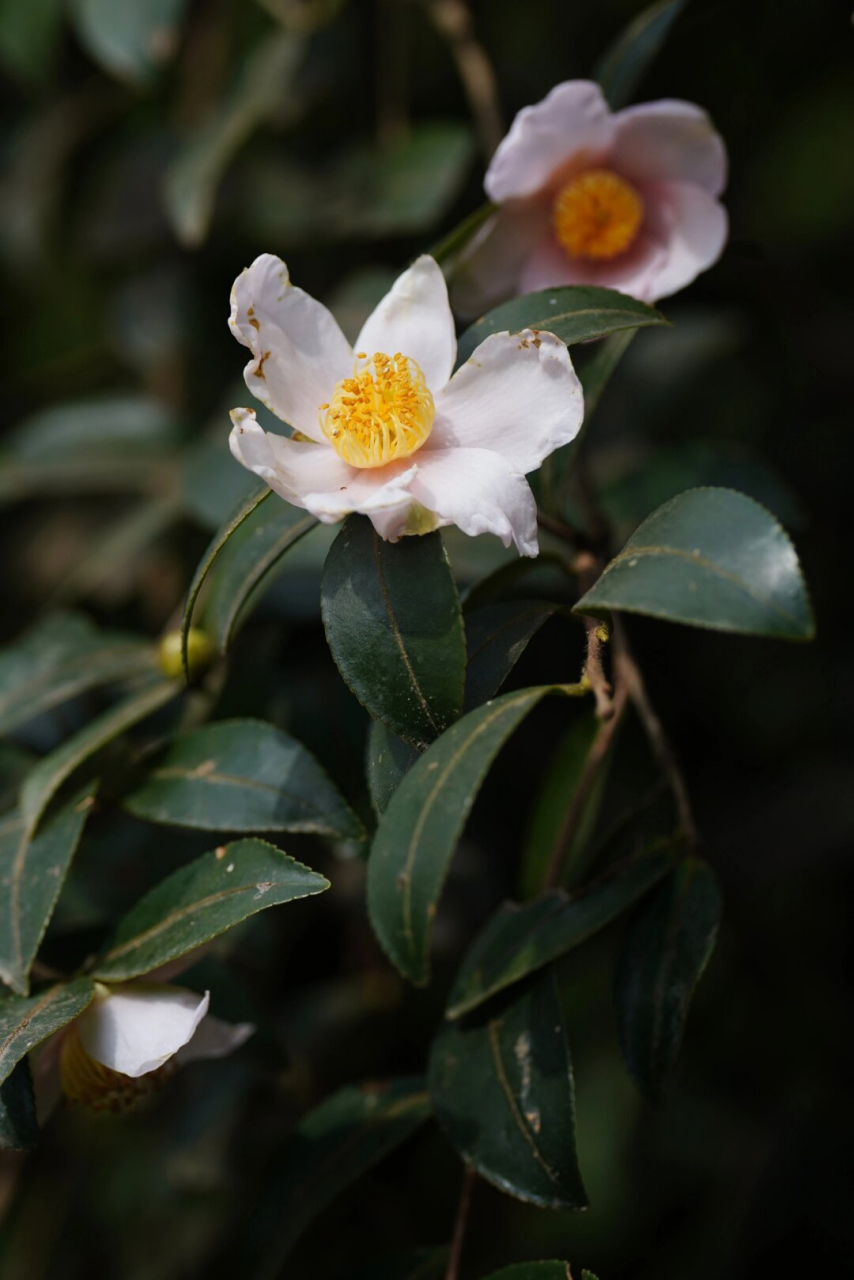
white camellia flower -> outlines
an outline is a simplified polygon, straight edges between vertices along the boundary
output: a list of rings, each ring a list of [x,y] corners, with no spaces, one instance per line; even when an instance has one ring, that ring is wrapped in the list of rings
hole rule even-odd
[[[452,378],[456,354],[455,328],[443,275],[435,260],[423,255],[402,275],[364,324],[354,352],[328,309],[291,283],[286,266],[275,256],[263,255],[239,276],[233,288],[230,328],[253,355],[244,372],[249,391],[298,433],[291,439],[263,431],[250,409],[233,410],[232,454],[282,497],[328,524],[355,512],[366,514],[382,537],[392,541],[453,523],[469,535],[492,533],[527,557],[538,554],[536,505],[525,475],[537,469],[549,454],[575,437],[583,419],[583,396],[565,345],[551,333],[528,331],[490,335]]]
[[[475,314],[502,298],[567,284],[602,285],[650,302],[679,291],[719,258],[727,238],[727,213],[718,200],[727,180],[727,158],[724,145],[704,110],[686,101],[666,100],[642,104],[612,113],[597,83],[579,80],[557,85],[543,101],[520,111],[491,161],[485,179],[486,195],[500,207],[473,242],[455,282],[455,301],[466,314]]]

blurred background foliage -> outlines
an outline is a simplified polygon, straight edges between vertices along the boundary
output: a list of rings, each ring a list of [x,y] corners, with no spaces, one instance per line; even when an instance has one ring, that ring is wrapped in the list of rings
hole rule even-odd
[[[720,265],[664,309],[674,329],[640,332],[609,388],[590,436],[591,464],[608,513],[625,535],[664,499],[693,484],[729,483],[770,505],[794,535],[814,597],[820,641],[803,648],[635,621],[631,631],[653,694],[685,765],[708,855],[724,883],[727,917],[717,952],[699,991],[676,1078],[657,1110],[642,1101],[619,1061],[610,994],[614,939],[608,932],[563,964],[563,994],[576,1067],[580,1158],[593,1208],[583,1215],[544,1213],[477,1185],[464,1272],[474,1278],[517,1258],[561,1256],[610,1280],[714,1280],[853,1265],[850,956],[854,675],[839,538],[850,511],[854,93],[850,7],[832,0],[693,0],[681,15],[639,96],[688,98],[707,107],[730,147],[732,240]],[[384,0],[0,0],[3,121],[0,227],[4,312],[2,437],[3,643],[56,608],[83,608],[101,624],[156,636],[175,621],[194,567],[212,532],[251,483],[227,454],[228,407],[246,402],[241,353],[226,330],[228,290],[237,272],[262,250],[283,255],[298,283],[330,304],[350,335],[402,266],[480,204],[483,152],[498,123],[488,87],[494,73],[503,121],[561,80],[583,75],[640,6],[633,0],[448,3]],[[231,933],[199,975],[225,1016],[254,1016],[262,1031],[235,1059],[186,1069],[147,1115],[95,1122],[69,1112],[54,1117],[36,1153],[0,1165],[0,1274],[9,1280],[162,1280],[242,1269],[242,1223],[298,1114],[344,1082],[421,1071],[449,981],[474,926],[525,880],[525,854],[549,828],[549,750],[571,759],[566,708],[548,706],[512,741],[477,801],[439,922],[437,980],[425,993],[405,992],[372,941],[364,913],[364,867],[291,836],[287,850],[330,873],[332,892],[282,917],[272,912]],[[217,716],[258,714],[290,730],[320,755],[351,802],[369,816],[363,769],[366,718],[336,674],[319,626],[317,581],[331,534],[319,528],[295,549],[239,638],[219,695]],[[303,1238],[285,1271],[292,1279],[382,1274],[373,1259],[448,1242],[459,1188],[458,1158],[430,1126],[337,1200]],[[55,922],[55,949],[76,954],[151,883],[211,842],[106,811],[96,820]],[[10,794],[30,758],[93,713],[96,695],[40,716],[0,757],[0,784]],[[576,633],[558,618],[538,633],[512,679],[517,686],[564,678]],[[627,728],[602,810],[612,819],[645,784],[639,735]],[[448,537],[459,580],[469,582],[505,558],[499,547]]]

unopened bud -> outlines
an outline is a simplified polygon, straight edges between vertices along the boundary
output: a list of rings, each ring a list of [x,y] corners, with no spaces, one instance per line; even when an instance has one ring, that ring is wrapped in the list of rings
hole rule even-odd
[[[215,656],[214,644],[208,634],[200,629],[191,627],[187,634],[187,664],[190,678],[196,677],[209,667]],[[172,630],[163,636],[159,646],[158,655],[161,668],[167,677],[178,679],[183,673],[181,634],[180,630]]]

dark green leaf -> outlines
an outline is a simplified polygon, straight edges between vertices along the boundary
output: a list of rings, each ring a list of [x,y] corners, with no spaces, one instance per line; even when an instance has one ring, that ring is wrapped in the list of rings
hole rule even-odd
[[[95,985],[89,978],[79,977],[68,983],[58,983],[31,997],[10,996],[0,1000],[0,1084],[8,1078],[16,1065],[28,1052],[81,1014],[94,997]]]
[[[71,0],[70,11],[81,41],[95,59],[109,72],[121,79],[136,84],[147,84],[158,67],[170,60],[178,50],[179,26],[188,0],[148,0],[144,3],[116,4],[114,0]]]
[[[29,0],[25,5],[19,0],[0,0],[0,58],[9,69],[28,80],[43,83],[48,79],[54,67],[56,50],[60,37],[63,14],[63,0]]]
[[[641,908],[632,922],[622,947],[614,980],[620,1042],[629,1070],[643,1091],[654,1100],[659,1097],[678,1052],[692,995],[713,950],[721,919],[722,901],[716,875],[706,863],[695,857],[686,858]]]
[[[488,1276],[483,1280],[572,1280],[571,1270],[566,1262],[548,1260],[516,1264],[503,1269]],[[581,1276],[590,1274],[586,1272]]]
[[[39,1133],[32,1079],[28,1062],[23,1058],[0,1086],[0,1150],[30,1150],[36,1145]]]
[[[564,583],[571,570],[569,558],[552,551],[541,551],[536,559],[518,557],[501,565],[460,593],[465,615],[501,597],[506,593],[515,595],[514,588],[524,583],[526,597],[537,596],[540,592],[539,582],[541,578],[553,585],[555,581]]]
[[[458,366],[468,360],[479,344],[490,334],[504,332],[514,333],[526,328],[551,332],[569,345],[584,342],[620,331],[668,323],[655,308],[614,290],[593,286],[561,286],[519,297],[494,308],[468,328],[459,339],[457,360]]]
[[[137,816],[156,822],[220,831],[289,831],[318,833],[345,839],[360,839],[365,834],[360,822],[310,753],[298,741],[264,721],[243,719],[224,721],[201,727],[175,740],[160,757],[141,785],[124,800],[125,807]]]
[[[99,631],[85,616],[68,613],[50,617],[35,626],[20,640],[0,653],[0,733],[8,733],[62,702],[93,688],[126,679],[155,669],[155,646],[129,635]]]
[[[448,1249],[443,1247],[410,1250],[403,1254],[397,1254],[353,1271],[347,1270],[347,1280],[442,1280],[446,1272],[448,1257]]]
[[[464,710],[468,711],[480,705],[496,693],[516,664],[530,641],[540,628],[561,609],[560,605],[546,601],[526,600],[506,600],[491,603],[464,613],[468,654]]]
[[[369,729],[366,760],[367,781],[372,802],[378,816],[384,812],[393,794],[406,774],[421,754],[420,749],[394,735],[378,721],[372,721]]]
[[[491,1016],[446,1023],[432,1046],[429,1071],[430,1093],[437,1118],[463,1159],[494,1185],[521,1199],[556,1209],[582,1209],[588,1206],[575,1151],[575,1112],[573,1075],[559,995],[553,975],[546,971],[507,998]]]
[[[685,5],[685,0],[659,0],[640,13],[625,29],[602,57],[595,70],[594,77],[600,84],[613,110],[624,108],[632,99],[636,90],[665,41],[673,24]]]
[[[29,971],[54,909],[94,798],[94,787],[88,786],[51,818],[34,838],[29,838],[22,818],[16,813],[7,816],[0,826],[0,979],[19,994],[26,995],[29,990]]]
[[[419,745],[433,740],[458,716],[462,708],[465,665],[465,640],[457,590],[439,532],[405,538],[395,545],[382,540],[365,517],[349,517],[326,558],[320,603],[330,651],[345,681],[368,711],[398,736]]]
[[[768,511],[746,496],[727,489],[707,488],[687,491],[662,506],[643,522],[598,580],[575,607],[575,612],[597,616],[612,610],[622,610],[713,629],[800,640],[813,638],[815,624],[795,549],[782,527]]]
[[[255,1276],[260,1280],[271,1280],[279,1275],[284,1261],[297,1239],[314,1219],[344,1188],[350,1185],[402,1143],[430,1116],[429,1098],[422,1079],[399,1079],[368,1085],[344,1087],[308,1115],[287,1142],[268,1182],[260,1216],[267,1225],[263,1234],[270,1242]]]
[[[275,847],[256,839],[245,839],[210,852],[179,869],[149,891],[121,921],[106,952],[95,965],[94,976],[112,981],[122,981],[145,974],[191,951],[245,919],[269,907],[320,893],[329,887],[328,880]]]
[[[476,938],[464,960],[449,998],[447,1017],[459,1018],[493,996],[567,953],[605,927],[647,893],[673,866],[672,850],[650,852],[607,874],[580,894],[571,896],[558,888],[523,906],[506,902]]]

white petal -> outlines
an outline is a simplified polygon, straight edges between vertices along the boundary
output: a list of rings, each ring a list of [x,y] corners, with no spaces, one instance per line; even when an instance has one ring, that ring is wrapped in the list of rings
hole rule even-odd
[[[486,194],[495,202],[532,196],[548,185],[558,172],[566,176],[570,168],[581,168],[604,162],[610,150],[614,135],[614,119],[598,85],[590,81],[576,80],[557,85],[540,103],[525,108],[518,113],[490,163],[485,179]]]
[[[418,470],[410,485],[413,496],[429,511],[436,514],[439,524],[454,524],[470,536],[493,533],[507,546],[514,542],[521,555],[534,557],[538,554],[536,504],[530,487],[522,474],[516,471],[498,454],[486,449],[450,448],[434,451],[420,450]]]
[[[720,257],[727,239],[728,220],[725,208],[695,183],[661,183],[657,192],[654,232],[665,245],[665,254],[652,279],[649,296],[653,300],[671,295],[686,286]]]
[[[398,352],[416,361],[424,374],[428,386],[434,393],[448,382],[456,357],[455,327],[443,274],[435,260],[427,255],[421,255],[398,279],[367,320],[356,343],[356,350],[365,352],[369,357],[379,351],[391,356]]]
[[[495,334],[487,337],[436,398],[437,415],[426,448],[417,455],[419,464],[429,451],[450,447],[489,450],[501,456],[514,472],[525,473],[535,470],[552,451],[575,438],[583,419],[583,392],[564,343],[550,333],[525,330],[518,334]]]
[[[336,383],[353,371],[353,352],[329,310],[302,290],[291,285],[286,265],[275,256],[267,254],[258,257],[236,280],[232,292],[230,326],[235,336],[253,352],[253,358],[243,372],[248,389],[269,409],[300,432],[316,440],[323,439],[319,424],[319,405],[329,402]]]
[[[551,224],[550,207],[535,201],[513,202],[499,208],[475,236],[454,268],[451,291],[455,311],[463,318],[472,319],[482,314],[492,306],[519,293],[519,279],[525,263],[534,248],[549,231]]]
[[[208,1010],[209,992],[203,995],[172,985],[141,982],[129,982],[111,988],[106,995],[98,994],[76,1023],[82,1045],[89,1055],[109,1068],[136,1078],[158,1068],[190,1041]]]
[[[615,289],[644,301],[653,301],[658,295],[655,291],[658,272],[667,260],[666,238],[661,239],[645,226],[632,248],[610,261],[594,261],[570,257],[551,233],[547,234],[534,249],[521,274],[519,290],[522,294],[556,286],[573,284],[602,286]]]
[[[231,1024],[209,1014],[203,1018],[191,1040],[178,1051],[176,1058],[181,1065],[194,1061],[220,1058],[226,1056],[241,1046],[257,1030],[252,1023],[243,1023]]]
[[[666,181],[692,182],[698,184],[712,196],[718,196],[725,187],[727,175],[727,157],[724,144],[707,114],[694,104],[676,100],[663,100],[629,108],[615,115],[616,137],[611,161],[618,172],[640,183]]]

